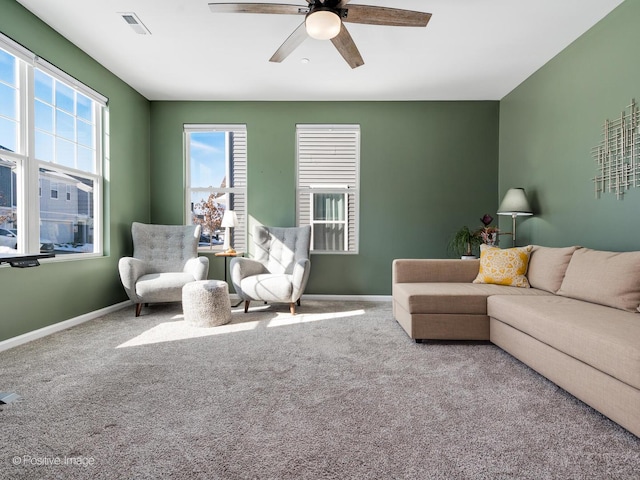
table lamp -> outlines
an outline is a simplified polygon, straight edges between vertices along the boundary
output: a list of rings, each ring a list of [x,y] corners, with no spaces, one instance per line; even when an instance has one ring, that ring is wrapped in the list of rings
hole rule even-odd
[[[224,214],[222,219],[221,226],[225,228],[224,248],[224,252],[232,254],[237,252],[231,246],[231,228],[238,226],[238,220],[236,212],[232,210],[226,210]]]
[[[516,217],[521,216],[531,216],[533,213],[529,203],[524,188],[510,188],[505,195],[499,207],[497,214],[500,215],[511,215],[512,219],[512,241],[514,247],[516,244]]]

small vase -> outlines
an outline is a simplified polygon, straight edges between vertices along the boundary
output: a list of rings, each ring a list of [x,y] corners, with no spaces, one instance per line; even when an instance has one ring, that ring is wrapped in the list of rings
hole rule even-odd
[[[481,232],[481,236],[484,243],[490,246],[494,246],[497,244],[498,238],[498,232]]]

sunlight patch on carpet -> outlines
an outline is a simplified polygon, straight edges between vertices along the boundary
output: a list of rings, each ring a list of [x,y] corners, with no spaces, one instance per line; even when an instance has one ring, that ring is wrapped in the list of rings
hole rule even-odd
[[[119,345],[115,348],[123,348],[206,337],[224,334],[229,334],[253,330],[259,328],[268,328],[288,326],[299,324],[329,320],[364,315],[365,311],[360,309],[350,311],[292,315],[288,313],[274,312],[275,317],[264,318],[260,320],[248,321],[242,321],[243,313],[235,313],[231,323],[225,325],[213,327],[194,327],[184,323],[182,315],[172,316],[172,322],[162,323]]]
[[[269,320],[267,327],[275,327],[306,323],[332,319],[364,315],[366,311],[361,309],[345,312],[332,312],[320,314],[300,314],[292,316],[293,315],[279,313],[275,319]]]

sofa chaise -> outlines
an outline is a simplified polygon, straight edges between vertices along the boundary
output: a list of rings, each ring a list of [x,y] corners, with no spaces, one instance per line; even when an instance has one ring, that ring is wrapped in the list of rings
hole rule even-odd
[[[640,252],[608,252],[576,247],[556,248],[532,246],[526,266],[525,285],[518,287],[478,281],[483,269],[483,256],[478,260],[396,259],[392,268],[393,316],[411,338],[419,342],[423,340],[489,340],[567,391],[636,435],[640,436],[640,258]]]

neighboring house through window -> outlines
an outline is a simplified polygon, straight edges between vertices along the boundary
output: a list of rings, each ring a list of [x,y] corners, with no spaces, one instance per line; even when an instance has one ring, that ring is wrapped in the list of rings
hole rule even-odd
[[[297,125],[296,134],[297,180],[297,219],[299,225],[312,225],[311,251],[315,253],[358,253],[360,127],[357,125]]]
[[[0,33],[0,227],[16,230],[18,235],[18,251],[31,253],[39,251],[42,242],[55,244],[55,254],[102,254],[102,227],[103,141],[107,99]]]
[[[186,175],[187,181],[186,190],[187,224],[202,224],[201,248],[207,248],[223,251],[225,229],[220,226],[225,211],[234,210],[238,219],[238,225],[231,230],[230,245],[238,251],[246,251],[247,159],[247,134],[245,125],[230,125],[192,124],[184,126]]]

